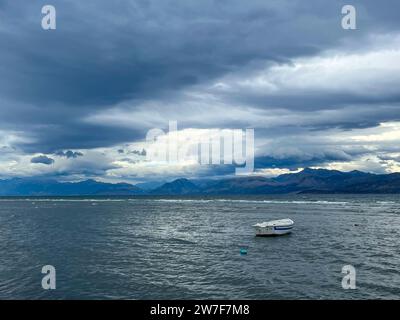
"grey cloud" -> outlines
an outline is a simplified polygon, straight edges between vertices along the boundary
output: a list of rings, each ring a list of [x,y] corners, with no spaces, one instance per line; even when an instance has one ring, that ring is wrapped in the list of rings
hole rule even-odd
[[[385,161],[390,160],[394,160],[392,161],[399,162],[400,164],[400,156],[393,156],[383,155],[379,155],[378,158]]]
[[[147,152],[146,154],[146,150],[142,149],[142,151],[134,150],[130,152],[130,153],[141,156],[146,156]]]
[[[15,1],[0,1],[4,14],[0,22],[0,40],[3,49],[0,54],[3,64],[0,85],[0,97],[4,101],[0,108],[1,125],[16,129],[23,127],[27,135],[33,137],[35,142],[20,145],[27,151],[46,151],[63,148],[89,148],[137,139],[143,136],[144,128],[121,129],[116,126],[98,125],[88,125],[82,122],[83,118],[122,101],[130,100],[134,105],[151,98],[167,101],[176,93],[189,87],[206,82],[259,61],[288,62],[295,57],[316,54],[320,51],[337,45],[345,40],[358,39],[372,30],[382,32],[399,30],[399,22],[394,12],[398,11],[399,2],[393,1],[378,6],[375,1],[353,1],[360,11],[359,29],[356,33],[344,32],[340,27],[340,9],[344,2],[299,1],[211,1],[102,1],[68,2],[55,0],[51,3],[57,8],[58,28],[53,32],[46,32],[40,29],[40,7],[48,2],[42,1],[31,3]],[[97,138],[97,132],[102,132],[102,139]],[[308,105],[306,96],[303,105]],[[283,100],[276,99],[275,104]]]
[[[292,63],[295,58],[317,56],[324,50],[342,48],[346,44],[361,51],[366,47],[365,40],[371,34],[397,34],[400,29],[399,11],[400,5],[397,0],[388,0],[382,3],[372,0],[352,0],[358,11],[358,31],[344,31],[340,27],[340,8],[348,1],[292,0],[215,1],[211,0],[163,1],[122,0],[52,1],[57,10],[57,30],[47,32],[40,28],[40,9],[47,1],[0,0],[1,15],[0,24],[0,58],[2,62],[0,84],[0,129],[21,134],[25,139],[16,139],[13,146],[27,153],[56,153],[61,150],[60,156],[75,158],[81,156],[70,149],[86,149],[111,146],[143,139],[151,121],[139,114],[135,126],[129,127],[107,122],[89,123],[86,118],[125,102],[125,109],[136,110],[148,101],[156,101],[160,108],[147,107],[148,114],[157,113],[167,123],[173,115],[181,115],[179,126],[201,128],[215,127],[234,128],[255,127],[260,138],[281,136],[284,141],[290,135],[299,134],[299,146],[307,134],[313,135],[328,129],[349,130],[376,126],[382,122],[400,120],[399,106],[400,96],[389,89],[384,95],[378,90],[393,85],[384,80],[372,89],[379,94],[315,90],[303,91],[282,91],[275,95],[257,94],[244,90],[238,90],[225,94],[209,89],[210,83],[233,74],[241,74],[243,80],[258,68]],[[329,154],[321,145],[315,145],[315,153],[307,158],[288,155],[286,159],[272,156],[256,159],[257,166],[302,166],[352,159],[355,155],[345,152],[350,157]],[[233,105],[243,111],[255,109],[265,111],[267,116],[282,109],[295,113],[295,121],[266,123],[261,116],[245,117],[240,113],[231,117]],[[192,104],[196,97],[184,95],[188,92],[204,94],[203,106],[214,104],[206,98],[211,95],[220,103],[223,111],[211,124],[208,109]],[[69,173],[80,175],[104,174],[107,168],[92,168],[86,163]],[[229,173],[232,168],[215,169],[215,174]],[[40,156],[36,163],[51,162],[51,158]],[[137,150],[137,155],[146,155],[141,151]],[[327,110],[334,111],[328,114],[322,114]]]
[[[42,156],[33,157],[30,162],[36,164],[41,164],[50,165],[54,163],[55,162],[54,159],[48,157],[44,155],[40,155]]]
[[[55,155],[68,158],[76,158],[84,155],[80,152],[76,152],[69,150],[67,151],[59,151],[55,153]]]
[[[124,158],[120,159],[120,161],[127,162],[133,164],[138,163],[138,161],[128,158]]]
[[[332,161],[350,161],[356,158],[356,157],[340,149],[322,150],[320,146],[311,147],[307,145],[305,149],[306,150],[298,149],[294,152],[290,150],[275,151],[268,155],[255,157],[255,169],[270,168],[287,168],[293,170],[313,166],[319,166],[324,165]]]

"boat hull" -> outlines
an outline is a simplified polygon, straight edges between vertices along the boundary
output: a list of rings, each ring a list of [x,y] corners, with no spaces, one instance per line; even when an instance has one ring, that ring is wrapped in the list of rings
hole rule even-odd
[[[294,226],[294,222],[290,219],[283,219],[279,220],[275,220],[267,222],[259,223],[258,223],[254,225],[255,228],[255,232],[256,236],[274,236],[283,235],[291,233],[292,230]]]
[[[276,227],[256,227],[255,230],[255,235],[260,237],[275,236],[283,235],[291,233],[293,227],[286,227],[281,229]]]

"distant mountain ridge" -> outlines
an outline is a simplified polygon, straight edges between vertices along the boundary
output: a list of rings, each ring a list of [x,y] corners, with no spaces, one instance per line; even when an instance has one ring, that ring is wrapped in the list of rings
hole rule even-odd
[[[69,182],[59,182],[55,180],[23,179],[17,178],[19,179],[0,180],[0,196],[74,196],[105,195],[128,195],[141,194],[143,191],[139,188],[133,185],[125,183],[112,184],[99,182],[94,180],[87,180],[73,183]]]
[[[190,180],[183,178],[177,179],[171,182],[163,183],[142,184],[144,188],[126,183],[119,183],[115,184],[99,182],[94,180],[88,180],[74,183],[68,182],[59,182],[55,180],[25,179],[17,178],[5,180],[0,180],[0,196],[78,196],[101,195],[119,196],[140,195],[169,195],[173,196],[186,195],[251,195],[274,194],[303,193],[316,193],[320,194],[329,193],[359,193],[363,194],[374,193],[400,193],[400,173],[384,174],[375,174],[358,171],[344,172],[333,170],[305,168],[302,172],[281,175],[273,178],[258,176],[237,177],[215,180],[208,180],[200,182]]]
[[[163,185],[155,189],[150,191],[151,194],[160,195],[158,194],[165,195],[185,195],[202,193],[203,190],[198,186],[189,180],[187,179],[181,178],[171,182],[163,184]]]

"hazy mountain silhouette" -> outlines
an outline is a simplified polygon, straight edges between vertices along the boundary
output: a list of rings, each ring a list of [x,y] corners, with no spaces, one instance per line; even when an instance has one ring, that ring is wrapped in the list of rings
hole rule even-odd
[[[17,178],[5,180],[0,180],[0,196],[70,196],[103,195],[222,195],[248,195],[304,193],[400,193],[400,173],[386,174],[374,174],[357,171],[343,172],[335,170],[315,169],[307,168],[298,173],[284,174],[274,178],[267,178],[258,176],[244,177],[236,177],[216,180],[194,181],[182,178],[163,184],[152,182],[155,187],[150,189],[151,184],[144,184],[145,188],[125,183],[112,184],[88,180],[74,183],[66,182],[57,182],[56,180],[26,179]]]
[[[202,193],[203,190],[198,186],[189,180],[187,179],[181,178],[168,183],[166,183],[159,187],[151,191],[151,194],[160,195],[180,195],[197,194]]]
[[[65,196],[108,195],[128,195],[141,194],[143,191],[139,188],[131,184],[123,183],[114,184],[98,182],[94,180],[87,180],[80,182],[73,183],[65,182],[58,182],[55,180],[43,179],[21,179],[0,180],[0,196],[58,196],[62,195]]]

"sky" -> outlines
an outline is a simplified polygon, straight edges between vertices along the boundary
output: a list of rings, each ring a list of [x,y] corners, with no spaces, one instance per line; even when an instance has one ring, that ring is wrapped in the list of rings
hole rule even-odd
[[[88,0],[84,1],[48,0],[0,0],[0,179],[35,177],[55,178],[61,181],[77,181],[90,178],[110,182],[140,182],[178,178],[218,178],[235,175],[235,165],[206,165],[196,162],[196,150],[189,151],[191,156],[172,163],[156,161],[148,157],[149,151],[162,149],[163,139],[152,142],[145,140],[150,129],[158,128],[167,133],[170,121],[177,121],[180,146],[196,138],[212,136],[221,131],[254,129],[255,168],[251,175],[274,176],[283,173],[296,172],[306,167],[333,169],[346,171],[357,170],[379,173],[400,172],[400,2],[396,0],[276,0],[148,0]],[[342,29],[342,6],[350,3],[356,8],[357,30]],[[42,30],[42,6],[52,4],[56,10],[56,30]]]

